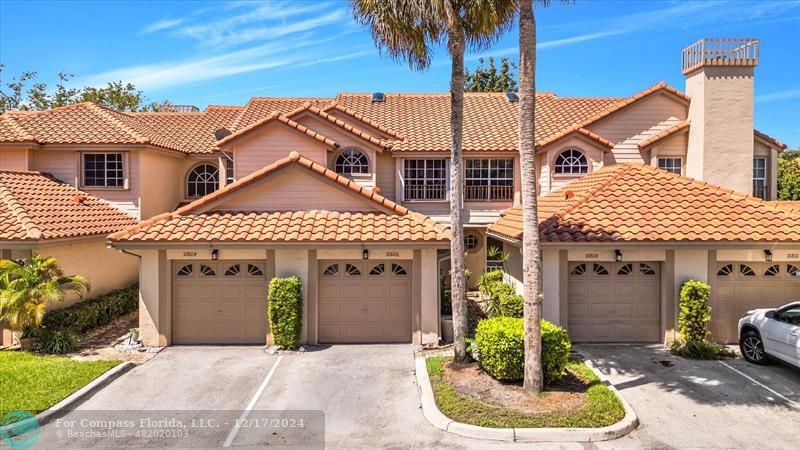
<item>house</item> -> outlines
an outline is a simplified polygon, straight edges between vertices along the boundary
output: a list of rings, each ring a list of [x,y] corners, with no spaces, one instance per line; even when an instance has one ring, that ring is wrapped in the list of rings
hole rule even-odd
[[[440,335],[440,291],[449,270],[449,94],[340,93],[334,98],[252,98],[245,106],[210,106],[203,112],[119,113],[86,103],[37,113],[10,112],[0,116],[0,164],[5,169],[42,171],[115,205],[142,221],[108,236],[112,249],[138,256],[141,285],[140,324],[145,344],[262,343],[268,338],[265,295],[267,281],[275,276],[299,275],[304,287],[303,342],[436,342]],[[662,342],[674,337],[676,292],[683,279],[694,278],[713,282],[717,302],[733,305],[715,324],[719,336],[728,339],[732,317],[750,304],[753,292],[767,292],[775,302],[795,293],[800,253],[798,209],[774,203],[777,156],[786,146],[753,128],[753,74],[758,61],[758,40],[704,40],[684,50],[682,68],[688,80],[685,94],[662,82],[626,98],[574,98],[537,93],[537,153],[545,275],[545,318],[565,325],[577,341]],[[471,288],[481,273],[502,264],[488,256],[490,247],[504,248],[511,256],[505,270],[519,279],[519,231],[520,177],[517,144],[517,96],[513,93],[466,94],[464,119],[465,243]],[[655,206],[670,200],[672,210]]]

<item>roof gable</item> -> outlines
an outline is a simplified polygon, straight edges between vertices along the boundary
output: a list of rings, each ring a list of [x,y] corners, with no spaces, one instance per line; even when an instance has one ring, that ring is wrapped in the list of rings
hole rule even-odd
[[[278,124],[289,128],[331,148],[338,148],[338,143],[332,139],[305,126],[297,122],[278,112],[274,112],[264,118],[254,122],[248,126],[237,131],[216,142],[217,147],[222,148],[271,124]]]

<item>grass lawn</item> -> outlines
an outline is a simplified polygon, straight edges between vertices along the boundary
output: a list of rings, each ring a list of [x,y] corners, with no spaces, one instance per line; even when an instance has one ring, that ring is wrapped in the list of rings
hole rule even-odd
[[[507,428],[574,427],[601,427],[613,424],[622,419],[625,414],[622,404],[614,393],[601,383],[599,379],[590,368],[580,361],[574,360],[567,365],[567,370],[587,384],[585,400],[580,408],[571,411],[566,410],[536,414],[526,413],[518,410],[490,404],[471,398],[459,392],[449,383],[444,374],[444,365],[451,357],[431,357],[426,360],[427,367],[437,406],[444,415],[458,422],[486,427]],[[546,391],[542,395],[548,395]]]
[[[10,411],[20,409],[36,414],[50,407],[120,363],[122,361],[74,361],[65,357],[37,355],[19,351],[0,351],[0,418],[4,416]]]

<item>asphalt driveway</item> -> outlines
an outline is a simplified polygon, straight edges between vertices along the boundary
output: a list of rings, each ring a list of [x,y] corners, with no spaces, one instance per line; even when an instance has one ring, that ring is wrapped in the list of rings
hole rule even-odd
[[[598,345],[577,345],[574,350],[593,361],[630,403],[640,419],[641,426],[628,436],[611,442],[597,443],[598,448],[769,448],[793,449],[798,447],[797,431],[800,426],[800,370],[779,364],[762,367],[752,365],[741,359],[726,361],[691,361],[675,357],[658,346]]]

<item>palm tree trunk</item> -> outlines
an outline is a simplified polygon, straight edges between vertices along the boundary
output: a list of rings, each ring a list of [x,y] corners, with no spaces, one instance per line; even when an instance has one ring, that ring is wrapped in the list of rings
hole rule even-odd
[[[542,391],[543,385],[541,358],[542,278],[541,252],[539,238],[537,214],[537,180],[535,168],[535,54],[536,42],[535,19],[532,0],[520,0],[519,33],[520,62],[519,66],[520,82],[519,117],[519,147],[521,163],[522,185],[523,241],[524,349],[525,358],[524,371],[524,389],[537,393]]]
[[[454,362],[459,363],[467,363],[466,343],[465,339],[468,332],[468,315],[466,302],[465,257],[463,239],[462,199],[463,195],[462,162],[462,138],[464,87],[464,64],[465,38],[463,26],[460,19],[452,9],[448,14],[448,48],[452,59],[450,92],[451,96],[451,118],[450,199],[451,233],[451,296],[454,332]]]

